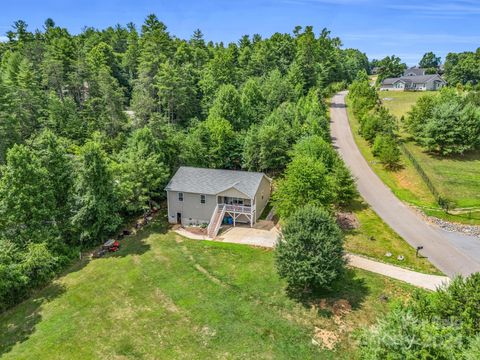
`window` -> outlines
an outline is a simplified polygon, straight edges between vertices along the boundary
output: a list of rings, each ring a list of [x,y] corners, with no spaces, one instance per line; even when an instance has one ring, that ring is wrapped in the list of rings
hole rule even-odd
[[[201,204],[205,204],[206,202],[206,195],[200,195],[200,202]]]
[[[179,192],[181,193],[178,193],[178,201],[183,202],[183,193]]]

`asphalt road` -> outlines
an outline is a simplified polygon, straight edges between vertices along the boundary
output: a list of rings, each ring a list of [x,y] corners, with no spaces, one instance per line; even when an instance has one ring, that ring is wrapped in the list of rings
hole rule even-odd
[[[372,170],[356,145],[349,125],[345,103],[346,92],[342,92],[332,97],[331,108],[331,132],[334,145],[357,180],[357,188],[364,199],[381,218],[413,247],[423,246],[422,255],[427,257],[437,268],[450,277],[459,274],[466,275],[480,271],[480,239],[459,233],[451,233],[427,223],[412,209],[397,198]]]

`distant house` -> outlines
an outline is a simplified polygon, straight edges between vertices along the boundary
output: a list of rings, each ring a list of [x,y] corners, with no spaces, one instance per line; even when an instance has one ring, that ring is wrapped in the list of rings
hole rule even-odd
[[[403,74],[403,76],[420,76],[427,75],[426,71],[428,70],[424,68],[412,67],[413,68],[406,69]]]
[[[433,91],[438,90],[443,87],[448,83],[444,80],[441,76],[437,74],[430,75],[404,76],[397,78],[388,78],[383,80],[380,86],[380,90],[385,91]]]
[[[271,187],[271,180],[264,173],[241,171],[223,170],[189,167],[180,167],[166,187],[168,207],[168,219],[170,223],[176,223],[186,225],[197,225],[208,224],[208,236],[214,238],[225,217],[234,225],[238,223],[255,224],[265,207],[270,197]]]

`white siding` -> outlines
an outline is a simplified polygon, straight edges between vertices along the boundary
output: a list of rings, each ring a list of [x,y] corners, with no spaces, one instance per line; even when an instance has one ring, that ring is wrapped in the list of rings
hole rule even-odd
[[[218,196],[223,196],[237,198],[248,199],[249,197],[245,194],[241,192],[234,188],[230,188],[218,194]]]
[[[209,222],[216,206],[216,195],[206,195],[205,200],[205,204],[202,204],[200,194],[188,193],[183,193],[183,201],[178,201],[178,192],[169,191],[167,192],[168,212],[168,219],[170,223],[177,223],[177,213],[181,214],[183,225],[198,225]]]
[[[256,212],[256,221],[260,217],[264,209],[270,198],[271,188],[271,184],[269,180],[268,180],[266,176],[265,175],[262,179],[262,180],[255,196],[256,206],[255,210]]]

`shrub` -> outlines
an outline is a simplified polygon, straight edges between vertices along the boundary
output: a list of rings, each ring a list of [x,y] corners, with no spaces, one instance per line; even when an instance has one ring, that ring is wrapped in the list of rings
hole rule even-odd
[[[455,326],[449,325],[443,325],[439,323],[429,322],[419,318],[409,311],[399,308],[394,310],[385,318],[380,319],[377,324],[372,330],[364,332],[361,337],[360,346],[362,355],[361,359],[396,359],[400,360],[407,359],[453,359],[458,358],[462,348],[462,340]]]
[[[373,155],[379,158],[383,165],[388,169],[394,169],[398,168],[400,159],[400,151],[397,144],[395,139],[391,136],[387,135],[378,135],[375,139],[372,149]]]
[[[409,307],[413,311],[421,317],[431,320],[437,320],[453,322],[460,324],[463,333],[468,336],[480,334],[480,273],[476,273],[466,278],[460,276],[453,279],[449,286],[444,286],[440,288],[435,292],[429,293],[417,293]]]
[[[331,285],[343,273],[345,264],[342,233],[334,220],[328,212],[318,207],[307,205],[294,213],[286,222],[276,250],[276,264],[279,275],[287,281],[289,290],[296,292],[301,291],[310,291],[320,289],[328,289]]]
[[[457,277],[447,286],[440,287],[436,292],[416,292],[408,304],[398,305],[396,309],[384,319],[380,319],[372,329],[364,331],[361,337],[360,347],[362,354],[362,358],[369,359],[477,359],[480,352],[480,273],[476,273],[467,278]]]
[[[277,212],[280,217],[288,217],[300,206],[309,204],[321,207],[329,207],[335,202],[335,193],[334,180],[322,162],[312,157],[298,155],[288,165],[283,178],[278,181],[277,189],[273,195],[273,201]]]
[[[360,133],[362,136],[364,138],[372,144],[376,136],[380,134],[388,135],[393,136],[397,129],[395,117],[390,114],[386,108],[381,107],[374,110],[370,112],[364,116],[360,118]]]
[[[45,243],[36,244],[32,243],[27,246],[27,250],[21,264],[23,273],[30,279],[30,283],[32,287],[44,284],[54,276],[57,268],[58,259],[50,253]]]
[[[470,345],[468,349],[464,351],[463,355],[465,359],[466,360],[478,360],[480,357],[480,335],[479,335],[470,342]]]

